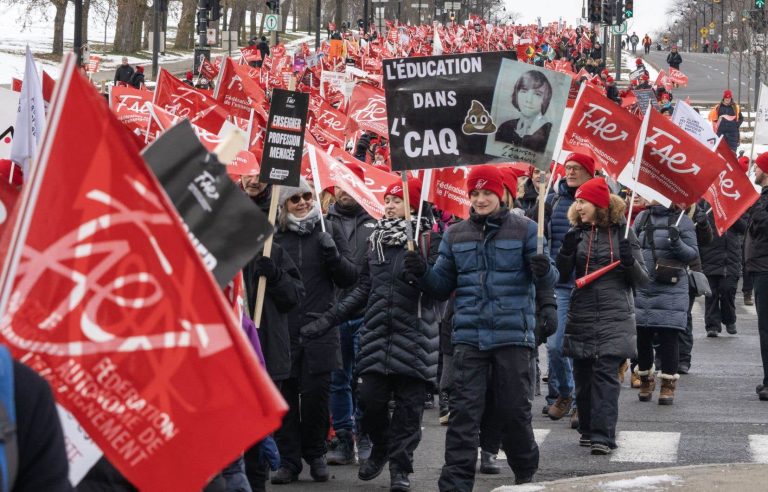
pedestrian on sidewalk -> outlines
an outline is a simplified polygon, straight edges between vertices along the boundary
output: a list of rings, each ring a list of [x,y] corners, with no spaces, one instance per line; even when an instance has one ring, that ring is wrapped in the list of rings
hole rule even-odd
[[[728,89],[723,92],[722,100],[709,113],[708,118],[712,123],[716,134],[725,138],[726,142],[733,152],[736,152],[740,143],[740,127],[743,122],[743,115],[740,110],[739,105],[733,101],[733,95],[732,91]]]
[[[632,54],[636,54],[637,45],[639,44],[639,38],[636,33],[637,32],[633,32],[629,39],[629,41],[632,47]]]
[[[647,56],[650,52],[650,50],[652,43],[652,41],[649,35],[646,33],[642,41],[644,49],[644,52]]]
[[[128,58],[123,56],[121,65],[116,69],[113,81],[115,85],[129,85],[132,77],[134,73],[134,70],[128,62]]]
[[[398,182],[386,188],[384,200],[385,216],[377,222],[371,235],[359,283],[351,293],[338,301],[335,307],[313,324],[320,328],[345,321],[364,308],[364,321],[360,329],[360,350],[356,365],[358,400],[362,413],[361,431],[370,437],[372,444],[370,458],[361,463],[357,476],[367,482],[377,477],[389,461],[391,491],[410,491],[409,475],[413,472],[413,454],[421,439],[421,424],[427,383],[436,379],[438,350],[438,328],[437,303],[422,294],[422,288],[414,275],[413,263],[417,264],[416,270],[436,261],[441,236],[432,231],[432,215],[422,217],[417,250],[409,257],[408,244],[416,227],[416,212],[421,202],[421,181],[409,178],[408,187],[412,220],[406,220],[402,184]],[[390,418],[389,403],[393,398],[395,406]]]
[[[471,491],[474,484],[480,422],[484,412],[486,391],[489,386],[494,389],[494,401],[503,431],[502,443],[517,484],[532,482],[538,468],[539,452],[533,435],[531,408],[532,357],[535,345],[536,307],[535,291],[552,287],[558,273],[548,254],[536,254],[537,228],[535,222],[510,212],[503,202],[503,178],[497,167],[484,165],[473,167],[466,183],[471,205],[470,218],[449,228],[440,247],[440,255],[433,268],[427,268],[417,255],[409,253],[408,271],[421,279],[421,285],[437,299],[447,299],[455,290],[455,308],[453,333],[454,351],[453,362],[454,382],[450,397],[450,416],[446,435],[445,460],[438,486],[441,491]]]
[[[302,458],[310,465],[310,474],[315,481],[328,481],[329,475],[325,458],[327,436],[330,424],[329,403],[331,372],[340,366],[339,335],[335,325],[314,329],[313,322],[334,305],[334,289],[349,287],[357,281],[357,270],[350,260],[347,242],[339,229],[326,221],[327,232],[322,230],[320,209],[306,180],[302,178],[298,187],[283,186],[280,190],[278,224],[274,239],[291,258],[299,269],[306,293],[300,304],[288,313],[288,324],[291,343],[291,376],[281,384],[281,394],[288,404],[289,409],[275,435],[281,460],[280,468],[271,480],[273,484],[285,484],[296,480],[302,469]]]
[[[624,200],[610,193],[604,178],[594,178],[579,187],[575,195],[576,200],[569,210],[568,216],[573,228],[566,234],[556,262],[561,279],[572,277],[581,278],[620,260],[620,265],[586,285],[572,291],[566,324],[564,350],[573,360],[577,405],[579,412],[580,445],[591,447],[591,454],[606,455],[616,448],[615,431],[618,414],[618,401],[621,384],[618,377],[619,368],[626,360],[636,356],[636,332],[634,304],[630,301],[633,289],[646,284],[648,279],[639,242],[632,230],[625,240],[624,235],[626,224]]]
[[[751,209],[745,242],[746,267],[748,272],[752,275],[755,305],[757,314],[761,356],[763,365],[763,379],[756,389],[760,400],[768,402],[768,153],[763,153],[755,160],[755,184],[762,187],[759,200]]]
[[[145,82],[144,67],[139,65],[138,65],[135,70],[130,80],[130,85],[137,89],[143,89]]]
[[[686,269],[688,264],[698,257],[697,238],[692,220],[675,207],[668,208],[652,201],[650,206],[638,215],[633,226],[642,246],[644,262],[650,274],[651,283],[636,290],[635,299],[637,330],[638,371],[642,384],[638,394],[640,401],[651,401],[655,387],[654,348],[654,335],[660,344],[657,349],[661,365],[662,388],[659,397],[659,405],[673,405],[676,386],[679,376],[677,372],[679,361],[679,332],[686,330],[689,289]]]
[[[679,70],[682,59],[681,55],[678,51],[677,45],[672,45],[670,52],[667,56],[666,60],[668,64],[670,69],[674,69]]]

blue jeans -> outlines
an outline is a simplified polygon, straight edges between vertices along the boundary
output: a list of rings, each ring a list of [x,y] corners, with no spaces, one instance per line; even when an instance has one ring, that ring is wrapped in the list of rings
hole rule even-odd
[[[226,492],[252,492],[252,489],[246,476],[243,456],[241,455],[221,472],[226,481]]]
[[[359,329],[362,324],[363,318],[358,318],[339,325],[340,341],[340,347],[342,359],[342,368],[335,370],[331,373],[330,400],[330,409],[334,430],[344,430],[355,431],[357,406],[353,394],[353,376],[356,356],[359,351]]]
[[[563,347],[566,321],[570,303],[571,288],[556,287],[555,291],[557,299],[558,327],[556,333],[547,339],[547,346],[549,365],[548,386],[549,390],[546,400],[551,405],[559,395],[565,398],[574,396],[574,384],[572,363],[571,359],[563,356]]]

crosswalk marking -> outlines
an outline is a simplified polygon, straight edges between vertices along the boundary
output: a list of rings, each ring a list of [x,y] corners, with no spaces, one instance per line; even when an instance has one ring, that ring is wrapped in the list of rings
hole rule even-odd
[[[680,438],[680,433],[676,432],[623,431],[618,433],[617,442],[618,448],[611,454],[610,462],[633,462],[637,463],[652,462],[675,463],[677,459],[677,455]]]
[[[768,464],[768,435],[750,435],[749,438],[750,450],[753,462],[758,463]]]

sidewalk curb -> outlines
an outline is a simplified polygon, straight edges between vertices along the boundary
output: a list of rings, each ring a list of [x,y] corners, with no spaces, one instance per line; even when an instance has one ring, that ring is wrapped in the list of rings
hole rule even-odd
[[[491,492],[533,492],[577,490],[582,491],[598,491],[621,490],[625,491],[644,490],[721,490],[765,490],[764,485],[768,479],[768,465],[752,463],[733,463],[729,464],[711,464],[647,469],[586,476],[522,485],[497,487]],[[702,481],[709,485],[702,488]]]

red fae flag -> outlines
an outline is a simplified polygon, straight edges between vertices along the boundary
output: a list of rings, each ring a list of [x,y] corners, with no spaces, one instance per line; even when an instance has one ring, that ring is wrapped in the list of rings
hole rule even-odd
[[[734,153],[728,146],[725,139],[721,139],[716,151],[719,156],[725,161],[725,169],[721,171],[712,184],[708,188],[703,197],[711,205],[718,234],[721,236],[759,199],[759,195],[755,190],[748,177],[739,164]]]
[[[642,123],[635,116],[600,94],[598,90],[586,85],[574,107],[573,115],[565,132],[562,146],[563,150],[591,155],[595,160],[598,167],[615,180],[634,155],[635,151],[634,141]]]
[[[460,167],[433,169],[432,181],[427,201],[434,204],[437,209],[465,219],[469,218],[470,201],[466,189],[466,180],[468,176],[469,170],[465,165]]]
[[[212,133],[218,133],[229,115],[224,108],[217,104],[213,97],[186,84],[172,75],[166,70],[161,68],[159,74],[155,90],[153,103],[172,114],[181,118],[187,118],[195,125],[203,128]]]
[[[381,136],[388,136],[387,115],[384,91],[367,84],[358,84],[353,90],[349,103],[347,113],[348,118],[347,125],[347,129],[354,131],[356,126],[364,130],[369,131]]]
[[[676,204],[686,207],[696,202],[707,190],[716,178],[725,168],[725,163],[721,157],[655,110],[652,110],[649,122],[638,179],[639,183],[650,187]]]
[[[55,93],[49,121],[32,174],[20,198],[17,217],[0,276],[0,338],[15,356],[42,375],[49,383],[58,402],[75,416],[79,423],[121,473],[139,489],[151,491],[200,490],[209,479],[247,448],[278,427],[287,407],[257,361],[230,307],[194,248],[177,213],[162,188],[99,95],[76,70],[74,56],[68,55]],[[57,183],[57,191],[49,190],[50,183]]]

